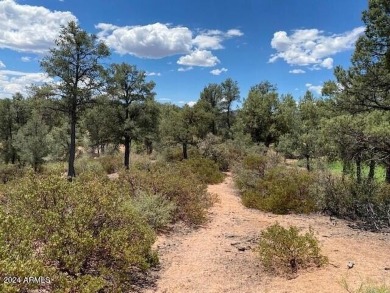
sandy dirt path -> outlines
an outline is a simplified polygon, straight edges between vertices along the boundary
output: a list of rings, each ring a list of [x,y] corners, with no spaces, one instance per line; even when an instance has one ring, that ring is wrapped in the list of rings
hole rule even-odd
[[[390,234],[364,232],[350,228],[345,221],[330,221],[329,217],[315,215],[309,216],[290,215],[278,216],[246,208],[241,203],[234,186],[231,174],[228,174],[224,182],[217,185],[209,185],[208,192],[218,195],[219,200],[209,212],[209,222],[199,229],[185,232],[181,231],[168,235],[163,235],[159,237],[155,245],[159,252],[161,265],[156,286],[145,291],[149,293],[154,292],[169,293],[178,292],[182,293],[191,292],[207,293],[234,292],[246,293],[259,292],[273,292],[278,293],[289,292],[346,292],[340,284],[343,279],[347,280],[352,288],[356,288],[363,282],[370,281],[390,284]],[[295,225],[305,230],[310,226],[314,229],[321,244],[323,253],[329,257],[330,264],[323,268],[300,272],[292,279],[272,276],[264,272],[254,250],[262,230],[277,221],[284,226]],[[348,269],[347,265],[350,260],[356,264],[352,269]]]

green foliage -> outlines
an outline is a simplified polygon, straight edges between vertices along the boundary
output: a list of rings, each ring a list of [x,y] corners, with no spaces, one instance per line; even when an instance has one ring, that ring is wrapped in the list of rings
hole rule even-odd
[[[15,146],[19,153],[21,160],[29,163],[33,167],[35,171],[39,171],[40,168],[44,162],[44,157],[48,156],[49,150],[47,144],[47,139],[48,127],[44,123],[42,117],[40,117],[38,113],[34,112],[32,116],[24,126],[20,128],[17,134],[15,141]]]
[[[230,149],[228,144],[222,142],[220,138],[210,133],[198,144],[200,154],[204,157],[214,161],[218,166],[220,171],[228,171],[231,161],[228,159],[230,158],[229,153]]]
[[[0,164],[0,183],[2,183],[4,184],[10,181],[15,179],[20,178],[25,174],[24,169],[20,167],[21,166],[6,164],[8,165],[2,164]]]
[[[272,212],[278,214],[286,214],[291,212],[300,213],[308,213],[318,210],[316,197],[313,193],[311,187],[314,182],[313,176],[305,171],[302,171],[298,169],[287,169],[280,167],[269,169],[263,180],[258,181],[254,190],[250,190],[242,194],[242,198],[244,205],[250,207]]]
[[[119,171],[123,165],[123,161],[121,157],[117,156],[106,155],[104,156],[99,157],[95,160],[99,162],[104,170],[107,174],[111,174],[115,173]]]
[[[288,230],[276,223],[262,232],[258,248],[261,261],[266,269],[276,272],[280,271],[285,272],[291,272],[295,273],[299,269],[303,269],[314,265],[315,266],[319,267],[323,265],[327,262],[327,258],[321,254],[321,253],[318,241],[315,237],[312,229],[301,236],[298,228],[294,226],[290,226]]]
[[[199,156],[186,160],[182,161],[182,164],[185,170],[188,167],[191,171],[191,172],[195,174],[199,180],[201,182],[205,184],[215,184],[223,182],[224,177],[223,173],[220,172],[217,164],[211,160]]]
[[[49,54],[44,57],[41,61],[41,66],[48,75],[56,79],[56,82],[51,83],[53,95],[61,96],[63,98],[54,100],[56,103],[55,108],[60,111],[68,113],[70,129],[70,138],[68,164],[68,178],[75,177],[74,163],[76,151],[76,128],[79,114],[94,97],[93,92],[102,86],[101,75],[103,68],[100,62],[102,58],[108,57],[110,53],[108,48],[103,42],[99,42],[96,36],[90,35],[85,31],[74,21],[70,21],[66,26],[63,26],[55,42],[55,47],[50,49]]]
[[[170,201],[164,196],[157,194],[148,193],[144,191],[139,191],[132,201],[133,206],[139,213],[147,222],[151,226],[156,230],[161,230],[168,226],[172,221],[177,208],[174,202]]]
[[[325,177],[322,183],[324,190],[324,209],[333,215],[343,218],[362,222],[360,224],[367,229],[378,230],[384,227],[389,227],[390,223],[390,185],[385,183],[380,183],[373,181],[363,181],[362,183],[358,183],[350,178],[344,178],[344,180],[338,177]]]
[[[206,185],[200,181],[196,174],[194,174],[190,167],[183,164],[175,164],[158,162],[147,166],[147,168],[139,170],[134,168],[127,172],[125,171],[121,172],[119,179],[125,188],[129,188],[135,192],[140,190],[152,194],[158,194],[173,202],[177,207],[174,217],[174,221],[182,220],[189,224],[197,225],[205,222],[207,209],[211,204],[211,200],[207,192]]]
[[[93,173],[94,174],[102,175],[106,173],[104,168],[99,160],[91,158],[92,157],[86,156],[82,156],[82,157],[77,159],[75,162],[75,167],[77,174]]]
[[[288,168],[277,163],[277,158],[271,158],[252,154],[245,157],[241,166],[237,166],[235,171],[236,175],[236,184],[241,191],[242,201],[245,206],[280,214],[286,214],[291,212],[300,213],[309,213],[318,210],[318,195],[315,189],[315,179],[314,175],[300,169]]]
[[[279,102],[278,99],[278,95],[276,92],[276,88],[267,82],[263,82],[258,85],[251,88],[247,98],[243,103],[242,110],[240,111],[239,118],[242,122],[244,127],[244,133],[250,134],[252,141],[257,143],[262,142],[268,147],[271,143],[275,142],[277,134],[276,123],[276,110]]]
[[[5,204],[0,207],[0,276],[3,281],[5,276],[41,276],[50,277],[51,283],[39,288],[52,292],[127,292],[132,285],[131,276],[137,270],[145,270],[157,260],[151,249],[155,236],[151,228],[142,220],[129,201],[129,196],[113,182],[107,179],[98,179],[92,176],[78,179],[71,184],[61,177],[55,175],[45,176],[29,175],[14,184],[5,191]],[[10,286],[1,282],[0,292],[21,292],[26,289],[38,289],[39,285],[23,283]]]

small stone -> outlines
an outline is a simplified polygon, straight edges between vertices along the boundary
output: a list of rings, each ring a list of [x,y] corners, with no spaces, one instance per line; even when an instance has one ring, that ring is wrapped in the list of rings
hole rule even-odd
[[[352,269],[354,267],[355,263],[353,261],[349,261],[347,265],[348,269]]]

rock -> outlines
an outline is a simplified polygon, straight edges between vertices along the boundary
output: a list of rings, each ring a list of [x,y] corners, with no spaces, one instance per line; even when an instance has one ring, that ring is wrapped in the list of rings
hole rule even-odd
[[[347,265],[348,269],[352,269],[354,267],[355,263],[353,261],[349,261]]]

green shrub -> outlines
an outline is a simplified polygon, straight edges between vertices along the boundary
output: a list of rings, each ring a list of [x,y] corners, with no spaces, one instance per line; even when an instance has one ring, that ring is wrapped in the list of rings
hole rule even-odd
[[[182,220],[190,224],[198,225],[205,221],[207,209],[211,204],[210,196],[207,193],[207,186],[201,182],[188,166],[185,165],[157,162],[150,165],[148,170],[143,169],[141,170],[133,168],[129,171],[123,171],[120,173],[119,180],[125,188],[128,188],[135,192],[139,190],[145,191],[151,194],[158,194],[175,203],[177,207],[173,220]]]
[[[200,157],[194,157],[196,158],[191,158],[187,160],[182,161],[181,167],[186,168],[190,168],[191,172],[193,172],[199,179],[202,183],[209,184],[215,184],[223,182],[224,177],[223,173],[221,173],[216,163],[209,159],[204,158]]]
[[[223,143],[221,138],[209,133],[203,141],[198,144],[200,154],[205,158],[209,159],[215,162],[218,166],[220,171],[228,171],[230,166],[229,161],[229,149],[225,142]]]
[[[24,171],[22,167],[16,165],[12,165],[8,164],[6,165],[0,164],[0,183],[2,183],[4,184],[15,179],[20,178],[24,175]]]
[[[302,170],[290,168],[274,167],[265,171],[260,163],[255,165],[249,165],[250,169],[244,169],[237,177],[236,181],[237,185],[241,191],[242,201],[245,206],[271,212],[278,214],[285,214],[293,212],[298,213],[310,213],[319,210],[319,196],[314,188],[315,182],[315,178],[312,174]],[[251,159],[250,164],[255,163]]]
[[[132,285],[131,277],[134,271],[144,270],[156,262],[156,255],[150,250],[155,238],[153,230],[142,220],[129,201],[129,194],[124,193],[117,184],[107,179],[99,180],[91,176],[77,179],[70,183],[60,176],[43,176],[29,175],[11,186],[6,192],[6,205],[0,207],[0,277],[3,281],[5,276],[44,276],[50,278],[51,283],[43,285],[22,283],[11,286],[0,282],[0,292],[22,292],[26,289],[40,288],[50,292],[127,292]]]
[[[99,157],[96,159],[101,165],[104,170],[107,174],[112,174],[118,172],[123,166],[123,158],[119,156],[115,156],[107,155],[108,156],[103,156]]]
[[[80,158],[76,159],[75,163],[75,167],[76,173],[77,175],[85,173],[104,174],[105,174],[105,171],[101,163],[96,159],[91,158],[87,156],[83,156]]]
[[[49,174],[54,174],[58,175],[63,174],[67,172],[67,163],[63,162],[49,162],[42,166],[43,168],[41,173],[44,174],[51,175]]]
[[[168,200],[163,196],[159,194],[153,194],[143,191],[139,191],[133,199],[133,203],[134,207],[145,220],[156,230],[160,230],[166,227],[172,222],[174,213],[175,213],[177,207],[176,207],[175,203]]]
[[[361,222],[364,227],[373,230],[379,230],[382,228],[390,226],[390,185],[385,183],[381,183],[374,181],[365,181],[358,183],[354,180],[350,178],[343,178],[328,176],[323,179],[322,184],[324,187],[324,210],[333,215],[338,217]]]
[[[264,230],[261,234],[258,250],[262,263],[266,269],[276,272],[297,272],[298,269],[303,269],[314,265],[318,267],[321,266],[327,262],[327,258],[321,255],[318,240],[315,238],[314,233],[311,229],[303,235],[300,235],[298,227],[290,226],[288,230],[277,223]]]

